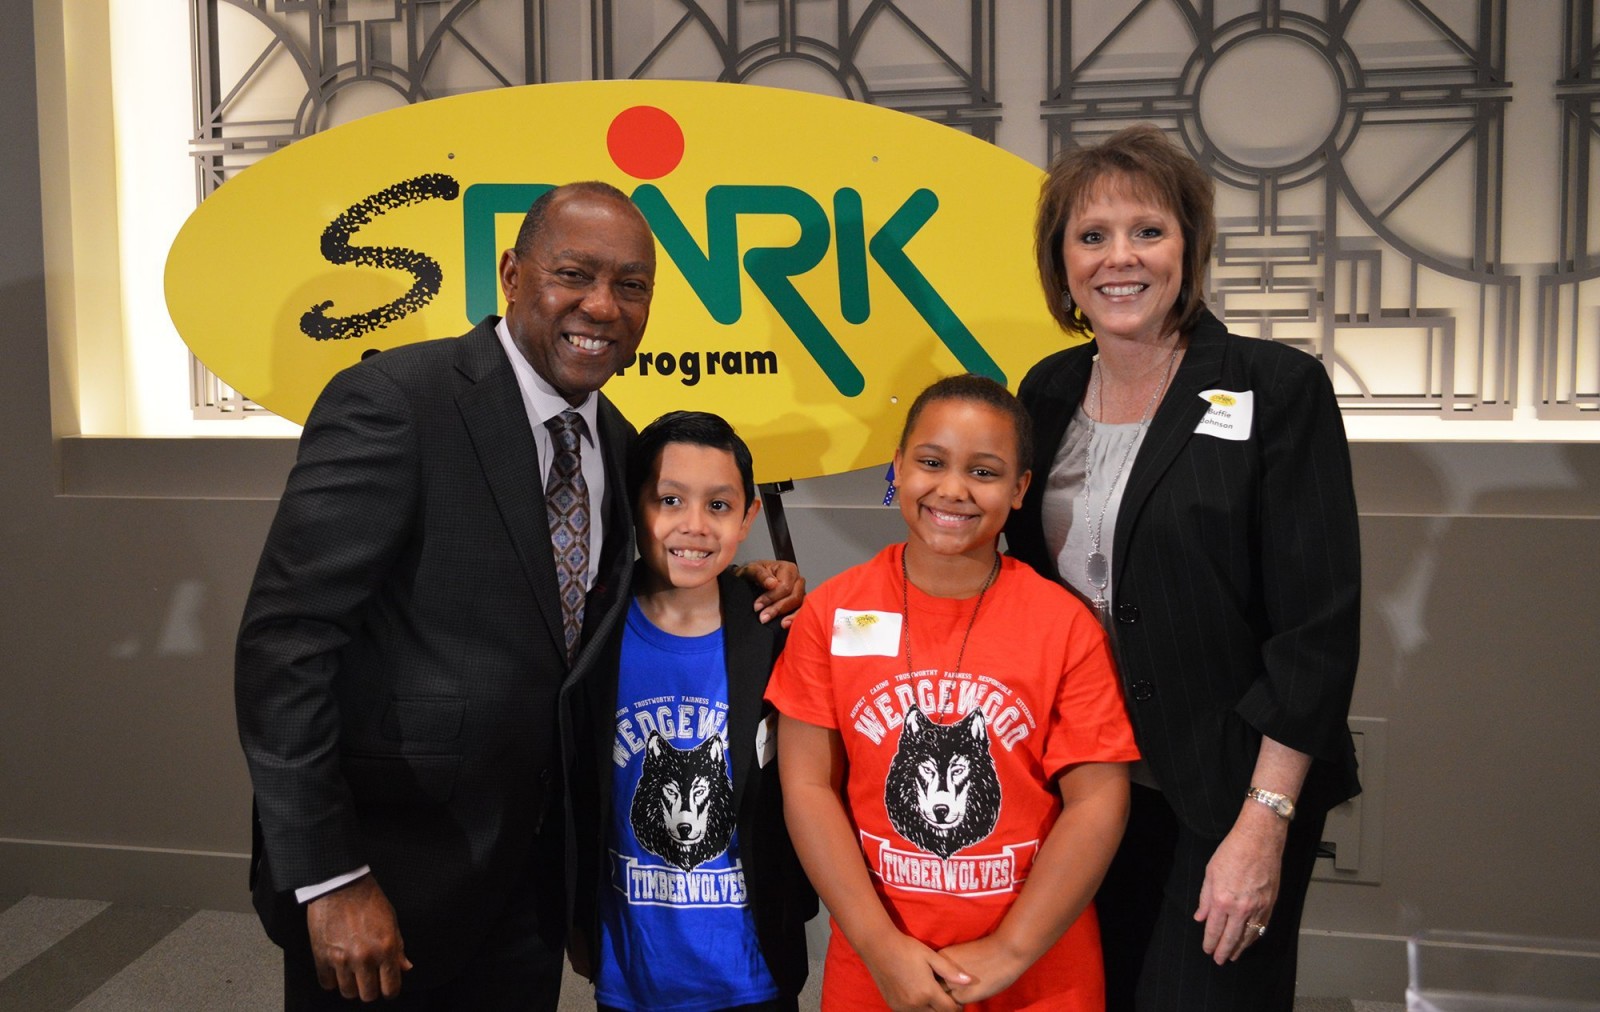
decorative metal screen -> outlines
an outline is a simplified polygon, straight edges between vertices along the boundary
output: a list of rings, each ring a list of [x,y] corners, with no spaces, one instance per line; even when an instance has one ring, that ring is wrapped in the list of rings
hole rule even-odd
[[[1210,284],[1212,305],[1232,329],[1301,346],[1328,363],[1346,411],[1425,412],[1447,417],[1509,417],[1515,394],[1519,279],[1503,274],[1500,251],[1505,110],[1512,91],[1505,74],[1506,3],[1291,3],[1272,0],[1106,4],[1098,0],[1053,0],[1049,95],[1044,105],[1054,146],[1091,142],[1134,121],[1155,121],[1186,147],[1218,181],[1219,241]],[[1442,224],[1430,210],[1443,199],[1460,209],[1458,220]]]
[[[799,87],[908,111],[994,141],[1003,110],[996,88],[996,17],[1037,17],[1048,69],[1035,94],[1011,97],[1014,116],[1041,108],[1052,148],[1093,141],[1131,122],[1152,120],[1187,147],[1218,181],[1219,240],[1208,296],[1231,329],[1301,346],[1327,363],[1346,411],[1466,419],[1509,418],[1517,399],[1522,291],[1536,300],[1532,382],[1539,418],[1600,419],[1600,127],[1599,0],[1563,0],[1563,65],[1519,91],[1518,114],[1537,116],[1542,95],[1560,108],[1560,151],[1550,151],[1551,187],[1560,187],[1560,228],[1538,277],[1521,278],[1504,264],[1506,121],[1514,87],[1506,73],[1507,0],[1052,0],[1003,8],[993,0],[380,0],[191,0],[197,112],[193,151],[201,200],[241,167],[301,137],[380,108],[479,89],[572,78],[689,78]],[[234,418],[254,407],[196,366],[196,415]],[[1531,23],[1548,32],[1547,12]]]
[[[1555,90],[1561,115],[1559,261],[1552,272],[1538,280],[1538,344],[1535,372],[1537,404],[1540,418],[1600,418],[1600,190],[1596,177],[1600,170],[1600,36],[1600,4],[1592,0],[1566,0],[1563,43],[1563,69]]]
[[[298,139],[369,110],[487,88],[544,81],[544,0],[243,0],[197,0],[193,3],[196,133],[191,145],[197,164],[197,197],[202,200],[238,169]]]
[[[816,83],[845,97],[918,115],[967,131],[992,143],[1001,108],[995,94],[994,0],[927,2],[851,2],[844,0],[727,0],[720,4],[680,0],[650,3],[600,0],[594,4],[596,22],[594,66],[596,78],[680,78],[789,85],[797,71],[811,70]]]
[[[201,201],[238,170],[300,138],[364,113],[450,94],[545,81],[545,0],[192,0],[196,128],[191,147],[196,161],[197,197]],[[262,410],[195,362],[191,386],[195,417],[228,418]]]

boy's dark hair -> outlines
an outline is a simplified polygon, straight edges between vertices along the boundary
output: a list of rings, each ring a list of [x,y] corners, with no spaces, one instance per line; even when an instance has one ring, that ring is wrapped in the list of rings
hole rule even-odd
[[[747,513],[756,499],[752,455],[747,445],[726,420],[713,413],[697,411],[675,411],[666,413],[647,425],[639,434],[629,452],[627,478],[630,503],[637,503],[639,494],[658,457],[666,445],[673,443],[701,446],[728,451],[733,457],[741,478],[745,499],[744,508]]]
[[[944,378],[936,381],[920,393],[910,407],[899,439],[898,450],[904,450],[907,439],[924,408],[931,403],[948,400],[968,401],[987,405],[1005,414],[1012,420],[1016,437],[1019,470],[1030,471],[1033,465],[1033,428],[1030,416],[1017,398],[998,382],[985,376],[969,373]]]

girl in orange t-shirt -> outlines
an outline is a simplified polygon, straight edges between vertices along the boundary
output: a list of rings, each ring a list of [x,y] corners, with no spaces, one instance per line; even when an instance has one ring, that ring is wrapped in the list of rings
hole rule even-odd
[[[823,1008],[1102,1010],[1104,1001],[1098,926],[1090,902],[1120,838],[1128,807],[1127,762],[1138,758],[1102,630],[1089,611],[1066,591],[998,552],[998,534],[1028,486],[1031,434],[1027,416],[1003,386],[981,377],[963,375],[936,382],[912,404],[894,463],[908,539],[816,588],[799,613],[766,692],[781,714],[779,740],[786,818],[795,849],[834,922],[823,978]]]

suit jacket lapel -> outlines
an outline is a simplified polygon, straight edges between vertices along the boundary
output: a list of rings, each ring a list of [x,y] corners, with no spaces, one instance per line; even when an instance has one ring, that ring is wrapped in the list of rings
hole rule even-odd
[[[458,395],[457,405],[474,446],[482,470],[511,539],[553,643],[564,643],[562,611],[557,591],[558,581],[550,539],[536,446],[516,379],[489,318],[459,340],[458,369],[470,384]]]
[[[754,745],[763,707],[764,690],[773,661],[773,630],[757,621],[753,609],[754,595],[750,587],[730,572],[719,575],[723,617],[723,636],[729,710],[727,735],[735,812],[740,812],[744,788],[753,775],[757,757]]]
[[[1119,582],[1127,557],[1127,544],[1142,508],[1158,482],[1190,439],[1209,406],[1198,394],[1215,385],[1221,377],[1225,344],[1220,340],[1221,324],[1207,314],[1193,330],[1188,349],[1145,434],[1143,443],[1132,466],[1119,508],[1114,539],[1114,581]]]

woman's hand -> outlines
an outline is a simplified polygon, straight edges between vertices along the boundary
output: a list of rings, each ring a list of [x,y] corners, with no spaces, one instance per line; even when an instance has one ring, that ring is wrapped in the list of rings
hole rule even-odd
[[[1233,827],[1209,860],[1194,919],[1206,924],[1202,948],[1220,966],[1237,958],[1264,933],[1259,929],[1269,925],[1278,893],[1289,822],[1256,800],[1245,799]],[[1256,788],[1297,798],[1311,764],[1310,756],[1263,736],[1251,782]]]
[[[962,1005],[953,992],[972,983],[972,977],[943,953],[936,952],[910,936],[896,931],[881,935],[866,946],[857,946],[857,951],[870,972],[882,998],[896,1012],[911,1012],[931,1010],[938,1012],[958,1012]]]
[[[1247,801],[1236,823],[1214,853],[1208,864],[1194,919],[1205,923],[1203,949],[1219,966],[1239,958],[1263,933],[1251,925],[1268,926],[1278,893],[1288,823],[1257,802]]]

